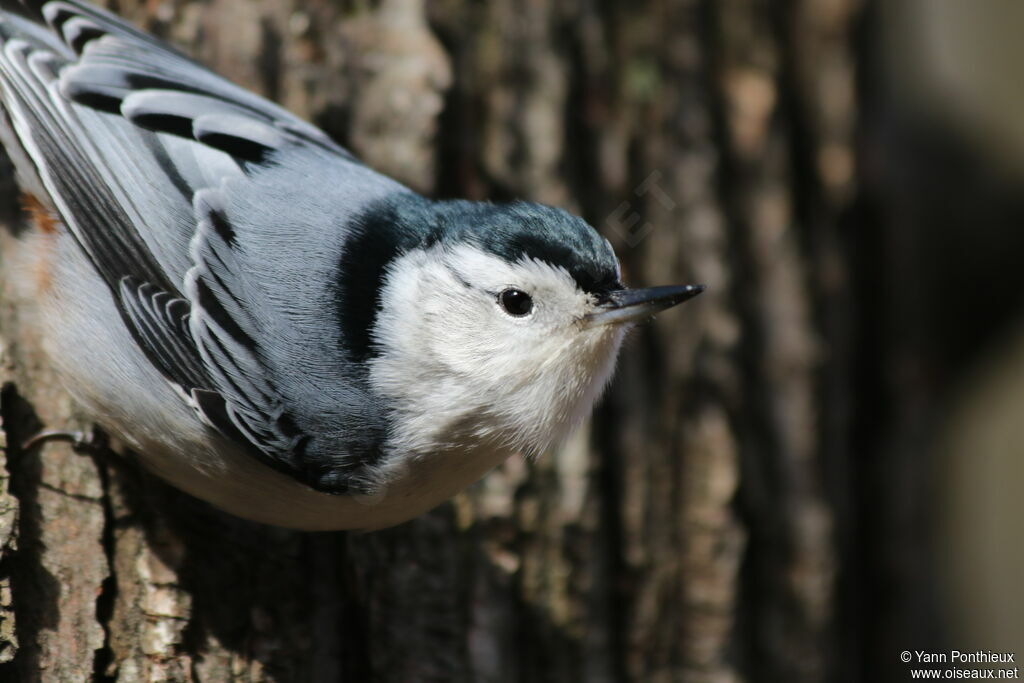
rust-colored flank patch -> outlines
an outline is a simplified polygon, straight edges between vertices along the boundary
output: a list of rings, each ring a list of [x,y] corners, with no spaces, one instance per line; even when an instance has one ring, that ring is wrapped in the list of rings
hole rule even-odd
[[[21,205],[33,225],[41,232],[45,234],[56,234],[58,231],[58,220],[50,210],[36,197],[32,194],[24,191],[21,196]]]
[[[21,196],[21,205],[28,219],[42,237],[33,258],[32,269],[35,285],[40,295],[49,290],[53,283],[51,262],[54,257],[60,224],[59,219],[35,196],[24,191]]]

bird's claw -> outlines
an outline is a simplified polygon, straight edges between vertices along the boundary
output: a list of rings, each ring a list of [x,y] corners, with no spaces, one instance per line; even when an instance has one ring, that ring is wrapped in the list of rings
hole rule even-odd
[[[21,444],[22,450],[30,450],[48,441],[65,441],[70,442],[73,450],[77,452],[93,454],[105,448],[107,444],[106,436],[98,430],[94,429],[87,431],[41,430]]]

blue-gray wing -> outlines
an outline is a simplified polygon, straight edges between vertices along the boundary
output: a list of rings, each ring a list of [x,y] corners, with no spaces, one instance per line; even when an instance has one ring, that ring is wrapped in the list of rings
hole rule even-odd
[[[382,418],[338,351],[341,331],[329,313],[334,304],[329,282],[344,245],[344,223],[375,197],[408,190],[364,167],[312,125],[225,80],[104,11],[69,0],[18,3],[0,0],[0,88],[12,130],[55,208],[108,287],[138,345],[207,423],[270,464],[322,490],[344,490],[347,475],[372,456],[383,429]],[[308,215],[295,215],[303,200],[310,204]]]

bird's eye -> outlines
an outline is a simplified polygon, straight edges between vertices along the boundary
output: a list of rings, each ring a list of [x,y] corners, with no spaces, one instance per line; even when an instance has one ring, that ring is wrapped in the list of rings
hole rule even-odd
[[[507,288],[500,293],[498,297],[498,301],[501,307],[509,314],[516,317],[522,317],[527,315],[533,310],[533,300],[528,294],[518,289],[512,288]]]

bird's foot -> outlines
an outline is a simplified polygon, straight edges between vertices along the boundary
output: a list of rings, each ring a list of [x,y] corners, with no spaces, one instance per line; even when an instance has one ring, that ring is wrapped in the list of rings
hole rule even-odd
[[[22,443],[22,450],[30,450],[48,441],[65,441],[70,442],[73,450],[83,454],[95,454],[107,448],[108,440],[105,434],[96,428],[86,431],[41,430]]]

